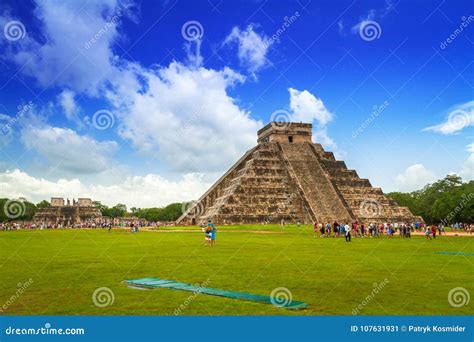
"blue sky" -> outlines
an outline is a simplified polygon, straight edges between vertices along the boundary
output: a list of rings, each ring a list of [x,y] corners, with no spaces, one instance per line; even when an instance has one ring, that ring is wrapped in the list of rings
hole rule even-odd
[[[147,207],[197,198],[241,155],[256,143],[256,131],[273,118],[314,123],[314,139],[384,191],[411,191],[453,172],[468,180],[474,177],[473,110],[474,13],[472,1],[324,1],[128,1],[109,0],[65,2],[64,1],[3,1],[0,7],[0,25],[3,29],[0,38],[0,189],[2,196],[23,197],[36,201],[54,196],[75,197],[89,196],[110,205],[119,202],[132,206]]]

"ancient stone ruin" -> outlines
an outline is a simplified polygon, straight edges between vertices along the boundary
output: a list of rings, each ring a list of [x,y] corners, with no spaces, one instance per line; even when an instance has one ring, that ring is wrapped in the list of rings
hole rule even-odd
[[[312,142],[312,125],[304,123],[272,122],[258,131],[258,145],[246,152],[199,200],[192,204],[175,223],[183,225],[199,224],[210,219],[217,224],[224,224],[295,223],[332,222],[337,221],[341,223],[357,221],[366,223],[399,222],[415,222],[421,219],[412,215],[408,208],[399,206],[384,194],[380,188],[373,188],[368,179],[361,179],[355,170],[348,169],[343,161],[336,160],[332,152],[326,152],[320,144]]]
[[[33,222],[40,224],[60,224],[64,226],[68,226],[73,224],[91,221],[102,216],[101,211],[92,204],[92,200],[88,198],[78,198],[77,201],[72,198],[72,204],[69,199],[65,202],[64,198],[53,197],[51,200],[50,206],[38,210],[33,217]]]

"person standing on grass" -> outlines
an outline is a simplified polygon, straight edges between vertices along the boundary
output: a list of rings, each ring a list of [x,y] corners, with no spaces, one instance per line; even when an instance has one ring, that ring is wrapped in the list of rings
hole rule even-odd
[[[425,234],[426,238],[431,240],[430,229],[428,225],[426,227]]]
[[[325,226],[326,233],[326,237],[330,237],[331,231],[331,226],[329,222],[327,222]]]
[[[338,237],[339,235],[339,223],[338,225],[337,221],[334,221],[333,225],[334,237]]]
[[[210,219],[208,222],[208,226],[212,227],[211,228],[211,243],[210,241],[211,246],[215,245],[216,237],[216,232],[217,230],[214,224],[213,224]]]
[[[324,233],[324,227],[322,223],[320,223],[322,222],[318,223],[318,229],[320,233],[320,237],[323,237]]]
[[[313,233],[314,233],[313,237],[315,238],[318,232],[318,226],[317,222],[314,222],[313,227]]]
[[[351,242],[351,228],[348,224],[347,221],[344,227],[345,229],[345,241],[347,242]]]
[[[204,245],[206,246],[210,246],[211,244],[212,230],[212,226],[208,224],[205,229],[204,231],[205,235],[205,241]]]
[[[432,225],[431,230],[433,238],[434,240],[436,237],[436,233],[437,229],[436,225]]]

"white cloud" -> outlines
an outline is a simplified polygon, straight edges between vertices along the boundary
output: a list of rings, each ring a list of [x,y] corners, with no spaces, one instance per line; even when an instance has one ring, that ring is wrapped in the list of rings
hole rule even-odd
[[[336,144],[333,139],[329,137],[327,130],[327,125],[334,117],[332,113],[327,109],[322,100],[318,98],[308,91],[306,90],[300,91],[289,87],[290,98],[291,120],[295,122],[306,122],[315,123],[314,128],[314,139],[318,142],[338,153]]]
[[[150,156],[156,156],[172,169],[179,172],[202,171],[208,172],[224,171],[239,157],[256,143],[256,132],[264,124],[249,117],[249,113],[239,108],[232,97],[227,94],[227,89],[243,79],[241,75],[227,68],[219,71],[211,69],[191,67],[173,61],[169,66],[155,70],[144,69],[137,66],[128,66],[128,72],[123,74],[124,79],[114,91],[108,93],[109,100],[118,108],[114,111],[121,117],[120,133],[122,137],[131,141],[136,148]]]
[[[461,171],[460,174],[464,181],[474,180],[474,143],[472,143],[466,146],[466,151],[470,153],[469,154],[468,158],[466,159],[464,163]]]
[[[67,89],[65,89],[59,94],[58,99],[59,104],[65,114],[67,119],[72,122],[76,123],[80,127],[84,126],[79,117],[80,109],[75,100],[75,92]]]
[[[266,56],[270,45],[268,37],[264,35],[260,35],[254,30],[254,26],[250,24],[245,30],[241,31],[238,27],[234,27],[229,35],[225,38],[224,44],[230,44],[234,42],[238,44],[238,56],[242,65],[248,68],[249,72],[255,76],[255,73],[260,70],[266,65],[268,64],[268,60]]]
[[[99,185],[86,185],[76,178],[68,179],[61,178],[56,181],[50,181],[43,178],[37,178],[17,169],[16,170],[0,173],[0,186],[3,196],[10,198],[24,197],[35,203],[55,196],[68,198],[89,197],[110,206],[120,203],[125,204],[129,207],[157,207],[166,205],[173,202],[180,202],[198,198],[210,185],[204,182],[201,174],[187,174],[177,181],[172,181],[155,174],[148,174],[144,176],[131,176],[119,183],[107,186]]]
[[[433,172],[427,169],[421,164],[415,164],[410,166],[402,173],[396,176],[395,181],[398,187],[399,191],[408,192],[421,189],[426,185],[435,181],[436,177]]]
[[[51,85],[65,86],[83,92],[96,95],[103,81],[114,72],[114,55],[111,48],[118,36],[118,26],[125,15],[129,13],[124,1],[114,0],[82,2],[74,1],[53,2],[44,0],[37,0],[34,13],[42,22],[42,34],[44,39],[35,40],[32,34],[27,34],[25,38],[16,42],[18,44],[8,44],[4,55],[21,67],[21,72],[36,79],[41,87],[47,87]]]
[[[458,133],[464,129],[470,127],[474,126],[474,100],[460,105],[455,106],[450,112],[447,117],[446,121],[437,125],[428,127],[423,129],[423,131],[430,131],[441,134],[445,135]]]
[[[366,24],[370,21],[373,21],[376,15],[376,10],[374,9],[370,9],[372,10],[369,10],[366,16],[361,18],[360,21],[351,28],[351,32],[354,34],[359,34],[359,30],[361,26]]]
[[[345,35],[344,30],[345,27],[343,22],[342,19],[337,22],[338,27],[338,31],[341,36],[344,36]]]
[[[307,90],[300,91],[289,87],[290,99],[290,107],[293,113],[292,118],[294,121],[311,122],[315,119],[319,125],[324,126],[331,121],[333,117],[332,113],[328,111],[324,104],[322,100],[317,98]]]
[[[47,126],[42,127],[28,126],[22,130],[21,135],[22,140],[26,147],[35,151],[40,155],[46,158],[52,167],[75,173],[82,174],[98,173],[104,171],[110,167],[111,161],[111,157],[116,151],[118,146],[116,142],[112,141],[107,141],[99,142],[91,137],[79,135],[75,131],[70,129]]]

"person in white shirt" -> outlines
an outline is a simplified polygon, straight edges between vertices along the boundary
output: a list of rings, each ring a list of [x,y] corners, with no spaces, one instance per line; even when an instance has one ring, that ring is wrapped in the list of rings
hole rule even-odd
[[[347,242],[351,242],[351,229],[347,222],[346,223],[344,227],[345,231],[345,241]]]

